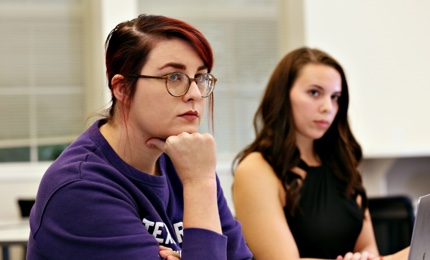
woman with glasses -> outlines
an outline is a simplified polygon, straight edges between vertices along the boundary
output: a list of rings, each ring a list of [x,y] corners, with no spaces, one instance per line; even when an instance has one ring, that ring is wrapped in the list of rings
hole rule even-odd
[[[200,134],[198,130],[207,106],[210,120],[213,111],[213,95],[216,79],[211,73],[214,58],[209,43],[197,29],[182,21],[162,16],[141,15],[135,19],[118,24],[110,33],[106,41],[106,72],[112,104],[105,117],[97,121],[63,152],[47,171],[41,181],[35,204],[30,217],[31,232],[27,252],[28,259],[243,259],[250,259],[251,255],[242,236],[241,227],[231,214],[216,175],[216,150],[214,138],[208,133]]]
[[[341,65],[328,54],[320,50],[303,47],[290,52],[279,63],[272,74],[254,118],[254,125],[256,136],[253,142],[238,154],[234,164],[235,170],[233,190],[233,198],[237,219],[242,222],[244,235],[251,250],[257,260],[294,259],[332,259],[359,260],[382,259],[378,252],[368,208],[366,194],[358,168],[362,155],[361,147],[354,137],[347,120],[347,114],[349,99],[347,80]],[[407,259],[407,249],[398,254],[385,257],[385,259]]]

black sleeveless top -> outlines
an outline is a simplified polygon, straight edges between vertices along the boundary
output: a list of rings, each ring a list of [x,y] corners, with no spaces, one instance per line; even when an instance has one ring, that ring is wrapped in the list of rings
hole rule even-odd
[[[356,202],[355,198],[351,197],[347,199],[345,193],[345,186],[326,165],[315,167],[310,167],[303,163],[298,166],[307,172],[301,191],[301,199],[293,217],[290,214],[285,206],[284,210],[289,227],[295,239],[301,258],[329,258],[333,259],[348,252],[353,252],[356,241],[361,231],[364,217],[363,213]]]

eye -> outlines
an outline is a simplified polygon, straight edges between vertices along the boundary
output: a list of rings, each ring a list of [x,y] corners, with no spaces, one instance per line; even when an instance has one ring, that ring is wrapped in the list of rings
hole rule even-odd
[[[342,95],[337,94],[332,96],[332,100],[336,101],[340,101],[339,100],[341,96]]]
[[[175,72],[175,73],[168,74],[168,79],[170,82],[181,81],[183,80],[184,76],[184,74],[179,72]]]
[[[320,92],[317,90],[309,90],[309,92],[308,92],[311,96],[315,97],[319,96]]]
[[[205,83],[211,81],[211,79],[210,74],[206,73],[204,74],[200,74],[196,75],[197,80],[201,83]]]

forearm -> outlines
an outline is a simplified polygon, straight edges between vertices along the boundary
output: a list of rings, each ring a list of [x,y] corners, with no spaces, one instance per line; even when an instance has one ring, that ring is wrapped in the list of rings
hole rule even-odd
[[[409,251],[410,247],[408,247],[404,249],[393,254],[386,256],[383,257],[383,260],[406,260],[408,259]]]
[[[222,234],[222,232],[217,202],[217,189],[216,178],[212,179],[208,179],[197,182],[185,183],[183,187],[184,205],[184,216],[183,218],[184,228],[200,228],[210,230]]]

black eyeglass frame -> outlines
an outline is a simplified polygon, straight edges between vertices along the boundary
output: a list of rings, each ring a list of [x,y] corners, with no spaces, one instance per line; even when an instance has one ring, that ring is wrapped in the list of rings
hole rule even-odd
[[[211,79],[213,85],[209,92],[206,96],[201,95],[202,98],[206,98],[210,96],[212,94],[216,84],[217,80],[217,78],[210,73],[207,73],[199,74],[197,78],[190,78],[187,74],[180,72],[172,72],[174,73],[170,73],[163,76],[159,76],[143,75],[142,74],[138,75],[129,75],[129,77],[140,78],[162,79],[166,80],[165,81],[165,86],[167,91],[171,96],[176,97],[180,97],[184,95],[188,92],[191,85],[193,81],[198,85],[197,81],[196,80],[200,77],[205,75],[209,75]],[[168,82],[169,78],[172,74],[178,74],[185,75],[189,82],[188,86],[184,91],[184,92],[178,95],[172,94],[169,90],[168,86]]]

